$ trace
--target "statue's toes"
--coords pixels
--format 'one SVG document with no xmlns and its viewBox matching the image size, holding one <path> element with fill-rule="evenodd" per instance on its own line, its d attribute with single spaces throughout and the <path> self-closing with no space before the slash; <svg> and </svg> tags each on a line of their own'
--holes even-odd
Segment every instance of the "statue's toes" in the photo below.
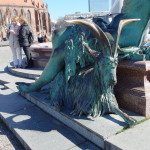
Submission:
<svg viewBox="0 0 150 150">
<path fill-rule="evenodd" d="M 17 86 L 16 86 L 19 91 L 21 91 L 20 85 L 19 85 Z"/>
<path fill-rule="evenodd" d="M 127 122 L 129 126 L 130 127 L 134 126 L 136 123 L 138 121 L 133 118 L 130 118 Z"/>
</svg>

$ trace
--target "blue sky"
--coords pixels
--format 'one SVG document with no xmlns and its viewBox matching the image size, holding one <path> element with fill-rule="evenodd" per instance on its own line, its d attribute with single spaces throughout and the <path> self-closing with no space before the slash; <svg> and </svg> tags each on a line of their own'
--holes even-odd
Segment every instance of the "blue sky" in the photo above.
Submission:
<svg viewBox="0 0 150 150">
<path fill-rule="evenodd" d="M 51 16 L 51 20 L 55 20 L 61 17 L 62 17 L 67 14 L 72 14 L 76 12 L 80 12 L 85 13 L 83 12 L 88 12 L 88 0 L 44 0 L 42 1 L 46 4 L 47 2 L 48 6 L 48 9 Z"/>
</svg>

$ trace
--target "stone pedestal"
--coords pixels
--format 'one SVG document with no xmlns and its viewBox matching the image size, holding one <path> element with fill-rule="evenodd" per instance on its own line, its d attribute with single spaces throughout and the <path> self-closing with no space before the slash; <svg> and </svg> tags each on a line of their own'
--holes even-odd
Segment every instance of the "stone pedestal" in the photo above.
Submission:
<svg viewBox="0 0 150 150">
<path fill-rule="evenodd" d="M 36 44 L 30 47 L 31 53 L 31 54 L 33 58 L 34 67 L 39 68 L 44 68 L 49 60 L 52 53 L 52 49 L 50 43 L 39 43 L 41 44 Z"/>
<path fill-rule="evenodd" d="M 117 76 L 118 82 L 116 86 L 115 87 L 115 93 L 118 103 L 120 107 L 131 111 L 137 113 L 146 117 L 150 117 L 150 61 L 133 61 L 125 60 L 121 62 L 120 62 L 118 66 L 117 72 Z"/>
</svg>

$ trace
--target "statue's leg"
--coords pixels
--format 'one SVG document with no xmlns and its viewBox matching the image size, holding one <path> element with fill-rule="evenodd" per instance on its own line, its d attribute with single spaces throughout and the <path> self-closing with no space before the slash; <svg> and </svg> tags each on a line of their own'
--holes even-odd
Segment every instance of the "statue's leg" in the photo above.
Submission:
<svg viewBox="0 0 150 150">
<path fill-rule="evenodd" d="M 133 118 L 129 116 L 118 108 L 114 106 L 112 106 L 112 112 L 113 112 L 118 115 L 122 117 L 126 123 L 130 126 L 134 125 L 137 121 Z"/>
<path fill-rule="evenodd" d="M 42 74 L 38 80 L 34 83 L 28 86 L 29 85 L 25 85 L 21 84 L 17 87 L 19 90 L 19 91 L 26 92 L 30 92 L 38 90 L 45 85 L 52 81 L 57 74 L 57 73 L 61 71 L 64 66 L 64 62 L 65 52 L 63 48 L 56 48 L 52 56 L 44 69 L 43 73 Z"/>
</svg>

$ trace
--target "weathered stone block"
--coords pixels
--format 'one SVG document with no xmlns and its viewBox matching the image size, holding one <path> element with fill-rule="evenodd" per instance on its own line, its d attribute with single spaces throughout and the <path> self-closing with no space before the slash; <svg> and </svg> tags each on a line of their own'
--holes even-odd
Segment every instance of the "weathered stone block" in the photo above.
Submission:
<svg viewBox="0 0 150 150">
<path fill-rule="evenodd" d="M 35 47 L 33 48 L 31 48 L 31 52 L 33 59 L 34 67 L 40 68 L 44 68 L 49 60 L 52 53 L 52 49 L 51 48 L 41 47 L 39 48 L 38 46 L 37 48 Z"/>
<path fill-rule="evenodd" d="M 142 115 L 146 117 L 150 117 L 150 81 L 150 61 L 133 61 L 125 60 L 121 62 L 120 62 L 118 66 L 117 73 L 117 78 L 118 80 L 117 84 L 115 88 L 115 92 L 116 96 L 119 106 L 123 108 Z"/>
</svg>

